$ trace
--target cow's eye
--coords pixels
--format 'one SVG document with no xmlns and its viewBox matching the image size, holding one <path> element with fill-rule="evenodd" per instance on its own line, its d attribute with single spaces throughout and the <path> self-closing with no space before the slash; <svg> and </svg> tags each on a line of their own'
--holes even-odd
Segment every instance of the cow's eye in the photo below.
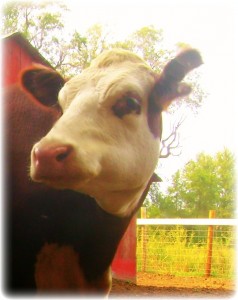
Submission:
<svg viewBox="0 0 238 300">
<path fill-rule="evenodd" d="M 130 114 L 140 114 L 141 112 L 141 101 L 133 97 L 125 97 L 123 98 L 118 100 L 116 103 L 112 108 L 112 109 L 114 113 L 117 117 L 121 118 L 125 115 Z"/>
</svg>

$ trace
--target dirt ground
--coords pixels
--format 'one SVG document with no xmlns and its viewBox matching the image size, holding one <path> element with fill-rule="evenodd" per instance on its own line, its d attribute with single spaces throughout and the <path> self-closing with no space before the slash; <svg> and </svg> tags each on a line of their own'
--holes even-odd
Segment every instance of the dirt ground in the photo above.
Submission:
<svg viewBox="0 0 238 300">
<path fill-rule="evenodd" d="M 231 297 L 235 295 L 236 290 L 234 281 L 214 278 L 190 277 L 161 276 L 156 274 L 138 273 L 137 276 L 137 285 L 132 283 L 120 281 L 115 279 L 113 279 L 112 289 L 109 298 L 120 297 L 150 297 L 181 297 L 185 296 L 194 297 L 214 298 L 225 297 Z"/>
</svg>

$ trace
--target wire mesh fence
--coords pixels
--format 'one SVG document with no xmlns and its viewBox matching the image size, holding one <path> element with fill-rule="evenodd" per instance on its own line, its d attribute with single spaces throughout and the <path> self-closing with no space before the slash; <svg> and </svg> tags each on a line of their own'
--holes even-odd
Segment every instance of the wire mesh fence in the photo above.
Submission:
<svg viewBox="0 0 238 300">
<path fill-rule="evenodd" d="M 163 275 L 188 276 L 212 276 L 222 278 L 233 279 L 235 276 L 235 226 L 227 225 L 183 225 L 180 218 L 180 225 L 137 225 L 137 271 L 142 272 L 151 272 Z"/>
</svg>

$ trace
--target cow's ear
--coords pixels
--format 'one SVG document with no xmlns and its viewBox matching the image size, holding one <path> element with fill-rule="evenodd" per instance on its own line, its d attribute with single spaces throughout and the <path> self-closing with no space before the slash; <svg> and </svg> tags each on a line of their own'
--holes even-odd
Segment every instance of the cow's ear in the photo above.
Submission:
<svg viewBox="0 0 238 300">
<path fill-rule="evenodd" d="M 171 103 L 174 99 L 180 97 L 188 95 L 191 91 L 190 86 L 185 83 L 181 83 L 187 73 L 194 69 L 198 67 L 203 63 L 200 54 L 197 50 L 193 49 L 186 49 L 178 55 L 167 64 L 163 70 L 162 74 L 157 79 L 151 93 L 150 97 L 150 101 L 153 108 L 159 111 L 165 110 Z"/>
<path fill-rule="evenodd" d="M 184 78 L 188 72 L 202 64 L 202 59 L 199 52 L 194 49 L 187 49 L 182 52 L 169 62 L 165 67 L 163 71 L 159 77 L 155 80 L 155 84 L 150 94 L 149 100 L 148 113 L 148 123 L 151 130 L 155 137 L 161 137 L 161 127 L 160 129 L 161 118 L 160 113 L 164 110 L 166 110 L 173 100 L 179 97 L 185 96 L 189 94 L 191 90 L 190 86 L 185 83 L 181 82 Z"/>
<path fill-rule="evenodd" d="M 41 65 L 33 65 L 32 67 L 24 70 L 21 74 L 21 84 L 23 88 L 37 99 L 38 101 L 47 106 L 51 106 L 56 104 L 58 100 L 58 94 L 60 90 L 64 85 L 65 81 L 61 75 L 57 72 L 52 69 L 45 67 Z"/>
</svg>

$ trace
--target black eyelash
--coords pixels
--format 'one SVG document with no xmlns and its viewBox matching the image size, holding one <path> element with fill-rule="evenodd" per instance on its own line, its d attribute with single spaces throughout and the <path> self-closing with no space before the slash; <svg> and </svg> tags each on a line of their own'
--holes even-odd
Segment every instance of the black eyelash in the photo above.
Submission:
<svg viewBox="0 0 238 300">
<path fill-rule="evenodd" d="M 112 108 L 112 109 L 114 113 L 117 117 L 121 118 L 125 115 L 133 113 L 139 115 L 141 112 L 141 105 L 139 100 L 135 98 L 131 97 L 125 97 L 123 98 L 118 100 L 116 103 Z"/>
</svg>

